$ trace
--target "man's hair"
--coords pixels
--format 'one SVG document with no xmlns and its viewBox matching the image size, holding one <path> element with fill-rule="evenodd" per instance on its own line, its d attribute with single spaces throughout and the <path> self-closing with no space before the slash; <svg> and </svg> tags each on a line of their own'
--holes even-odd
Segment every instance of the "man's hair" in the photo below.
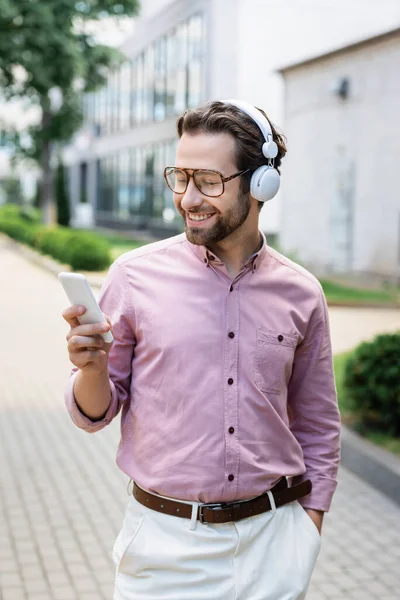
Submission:
<svg viewBox="0 0 400 600">
<path fill-rule="evenodd" d="M 264 135 L 254 120 L 243 111 L 234 105 L 218 101 L 212 101 L 198 108 L 186 110 L 177 122 L 177 131 L 180 138 L 185 132 L 190 134 L 201 133 L 229 133 L 234 137 L 236 146 L 236 164 L 239 171 L 251 168 L 251 171 L 241 176 L 241 192 L 247 194 L 250 190 L 250 181 L 253 171 L 269 162 L 262 153 L 262 146 L 265 141 Z M 278 145 L 278 154 L 274 161 L 275 168 L 280 172 L 279 168 L 282 160 L 286 153 L 285 137 L 276 129 L 263 111 L 258 109 L 269 121 L 273 135 L 273 139 Z M 259 202 L 259 210 L 264 204 Z"/>
</svg>

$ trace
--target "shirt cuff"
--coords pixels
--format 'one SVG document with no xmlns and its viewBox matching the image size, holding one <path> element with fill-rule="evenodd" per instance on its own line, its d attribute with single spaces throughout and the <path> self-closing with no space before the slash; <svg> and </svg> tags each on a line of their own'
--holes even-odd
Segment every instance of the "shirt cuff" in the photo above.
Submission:
<svg viewBox="0 0 400 600">
<path fill-rule="evenodd" d="M 301 481 L 309 478 L 312 482 L 312 490 L 310 494 L 300 499 L 299 498 L 299 503 L 305 508 L 326 512 L 330 510 L 332 499 L 337 486 L 337 481 L 327 478 L 322 478 L 314 479 L 305 475 L 301 477 Z M 296 479 L 296 483 L 300 482 L 300 478 Z"/>
<path fill-rule="evenodd" d="M 67 383 L 65 394 L 65 402 L 69 415 L 76 426 L 88 432 L 93 433 L 102 429 L 109 424 L 118 412 L 118 400 L 115 387 L 112 381 L 110 379 L 111 397 L 110 404 L 105 415 L 102 419 L 94 421 L 82 413 L 77 404 L 74 393 L 74 384 L 78 371 L 77 371 L 71 375 L 71 376 Z"/>
</svg>

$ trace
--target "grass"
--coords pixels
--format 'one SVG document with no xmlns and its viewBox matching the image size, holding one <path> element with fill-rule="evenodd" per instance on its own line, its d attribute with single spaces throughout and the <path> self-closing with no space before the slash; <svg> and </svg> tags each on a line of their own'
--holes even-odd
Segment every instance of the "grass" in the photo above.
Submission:
<svg viewBox="0 0 400 600">
<path fill-rule="evenodd" d="M 122 235 L 109 235 L 102 233 L 97 232 L 99 236 L 100 235 L 110 244 L 111 248 L 111 255 L 113 261 L 126 252 L 136 248 L 140 247 L 146 243 L 146 242 L 130 238 L 121 234 Z"/>
<path fill-rule="evenodd" d="M 328 303 L 352 303 L 357 304 L 361 303 L 366 305 L 375 303 L 388 304 L 395 304 L 400 302 L 400 291 L 398 288 L 388 289 L 365 289 L 346 286 L 326 279 L 321 279 L 320 282 L 324 290 Z"/>
<path fill-rule="evenodd" d="M 347 360 L 353 352 L 349 351 L 334 356 L 334 368 L 337 390 L 339 407 L 343 423 L 351 428 L 357 430 L 357 416 L 352 410 L 351 404 L 346 396 L 344 386 L 344 381 L 345 367 Z M 384 433 L 379 432 L 366 432 L 362 435 L 377 445 L 393 453 L 400 455 L 400 439 L 396 438 Z"/>
</svg>

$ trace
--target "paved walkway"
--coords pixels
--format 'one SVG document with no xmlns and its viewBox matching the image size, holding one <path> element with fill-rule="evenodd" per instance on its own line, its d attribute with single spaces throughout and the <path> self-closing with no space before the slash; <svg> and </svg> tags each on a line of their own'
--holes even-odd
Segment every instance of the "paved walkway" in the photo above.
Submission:
<svg viewBox="0 0 400 600">
<path fill-rule="evenodd" d="M 10 251 L 0 238 L 0 332 L 0 428 L 1 492 L 0 566 L 1 574 L 0 596 L 2 600 L 111 600 L 113 573 L 111 549 L 121 523 L 126 502 L 126 477 L 114 466 L 119 433 L 118 421 L 96 435 L 89 435 L 73 426 L 63 404 L 63 391 L 70 368 L 66 353 L 65 338 L 67 327 L 59 315 L 66 304 L 64 294 L 55 277 Z M 332 509 L 325 521 L 322 550 L 307 600 L 363 599 L 396 600 L 400 586 L 400 551 L 399 538 L 400 508 L 349 472 L 342 468 L 339 486 Z M 380 324 L 389 329 L 400 327 L 400 315 L 391 310 L 389 316 L 384 312 L 373 312 L 368 320 L 361 319 L 358 337 L 380 329 Z M 359 312 L 341 313 L 336 310 L 332 315 L 333 340 L 344 347 L 346 335 L 355 325 Z M 337 323 L 343 323 L 339 338 L 336 337 Z M 357 341 L 352 332 L 351 343 Z"/>
</svg>

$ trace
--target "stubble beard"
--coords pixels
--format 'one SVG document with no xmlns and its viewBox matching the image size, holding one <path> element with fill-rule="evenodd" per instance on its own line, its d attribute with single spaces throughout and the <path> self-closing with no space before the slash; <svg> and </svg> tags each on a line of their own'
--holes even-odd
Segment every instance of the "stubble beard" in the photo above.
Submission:
<svg viewBox="0 0 400 600">
<path fill-rule="evenodd" d="M 217 243 L 223 240 L 229 236 L 242 226 L 249 214 L 251 205 L 249 194 L 240 194 L 237 199 L 236 205 L 230 209 L 231 210 L 224 215 L 215 214 L 216 222 L 211 228 L 199 228 L 188 226 L 186 215 L 181 213 L 185 224 L 185 230 L 188 241 L 196 245 L 200 245 L 209 246 Z"/>
</svg>

